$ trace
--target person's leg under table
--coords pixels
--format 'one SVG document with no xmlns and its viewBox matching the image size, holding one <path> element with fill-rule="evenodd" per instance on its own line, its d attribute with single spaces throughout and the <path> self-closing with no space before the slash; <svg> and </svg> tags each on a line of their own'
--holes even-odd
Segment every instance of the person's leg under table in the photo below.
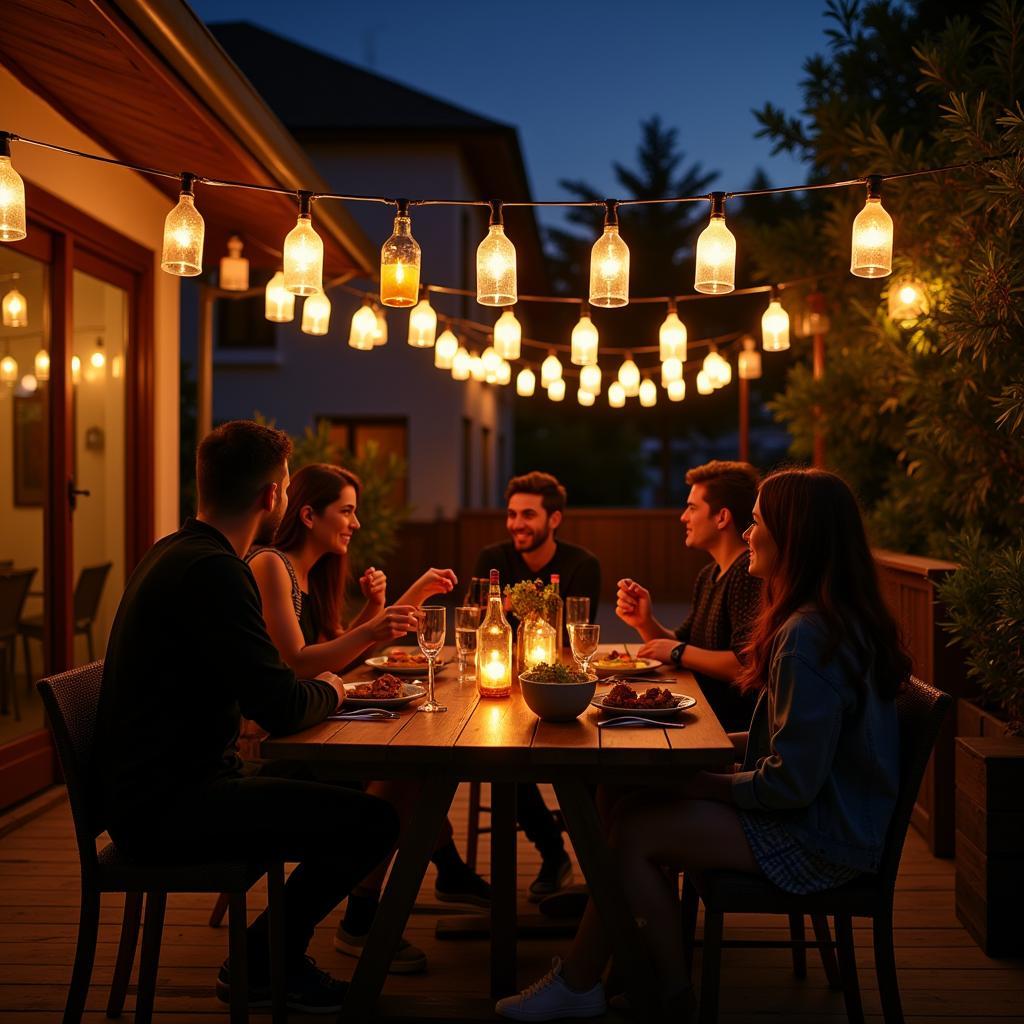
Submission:
<svg viewBox="0 0 1024 1024">
<path fill-rule="evenodd" d="M 517 878 L 516 855 L 516 806 L 517 786 L 514 782 L 491 782 L 491 877 L 492 887 L 491 910 L 491 995 L 497 999 L 517 991 Z"/>
</svg>

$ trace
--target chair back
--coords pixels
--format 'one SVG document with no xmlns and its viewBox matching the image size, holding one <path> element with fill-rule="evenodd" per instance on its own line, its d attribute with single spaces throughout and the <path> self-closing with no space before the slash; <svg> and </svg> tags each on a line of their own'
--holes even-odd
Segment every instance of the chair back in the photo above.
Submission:
<svg viewBox="0 0 1024 1024">
<path fill-rule="evenodd" d="M 96 724 L 103 669 L 103 661 L 95 661 L 87 665 L 40 679 L 36 684 L 44 705 L 54 737 L 67 788 L 84 872 L 96 865 L 95 839 L 104 829 L 101 823 L 95 781 L 92 771 Z"/>
<path fill-rule="evenodd" d="M 896 698 L 900 740 L 900 783 L 897 799 L 890 823 L 878 875 L 882 891 L 891 894 L 894 889 L 905 839 L 915 801 L 930 757 L 943 720 L 952 702 L 949 695 L 911 676 Z"/>
<path fill-rule="evenodd" d="M 108 575 L 112 567 L 112 563 L 109 562 L 94 566 L 87 566 L 82 568 L 74 590 L 73 601 L 74 618 L 76 623 L 90 622 L 95 619 Z"/>
<path fill-rule="evenodd" d="M 15 636 L 29 588 L 36 572 L 35 568 L 22 570 L 6 571 L 0 572 L 0 637 Z"/>
</svg>

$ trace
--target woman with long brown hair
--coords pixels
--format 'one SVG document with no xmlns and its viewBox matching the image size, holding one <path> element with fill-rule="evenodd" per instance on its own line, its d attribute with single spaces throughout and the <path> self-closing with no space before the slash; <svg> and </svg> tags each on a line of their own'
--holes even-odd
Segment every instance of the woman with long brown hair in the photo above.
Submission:
<svg viewBox="0 0 1024 1024">
<path fill-rule="evenodd" d="M 899 784 L 898 723 L 893 699 L 912 668 L 880 593 L 872 557 L 855 498 L 841 477 L 823 471 L 790 469 L 778 472 L 762 481 L 751 524 L 744 533 L 751 555 L 749 572 L 765 580 L 763 603 L 739 683 L 759 695 L 748 733 L 730 734 L 742 764 L 733 774 L 701 772 L 678 785 L 627 795 L 610 812 L 610 841 L 621 870 L 620 881 L 633 913 L 645 922 L 643 933 L 662 982 L 662 998 L 671 1010 L 688 1003 L 675 872 L 724 869 L 758 874 L 788 892 L 807 893 L 835 887 L 878 867 Z M 591 902 L 567 958 L 526 991 L 497 1003 L 497 1012 L 511 1019 L 538 1021 L 567 1016 L 598 1016 L 606 1007 L 601 980 L 611 949 Z"/>
<path fill-rule="evenodd" d="M 361 611 L 347 624 L 344 615 L 350 541 L 360 525 L 356 512 L 361 484 L 356 475 L 336 465 L 314 464 L 299 469 L 291 479 L 287 494 L 288 506 L 275 535 L 273 547 L 256 548 L 247 556 L 261 594 L 267 629 L 282 658 L 298 676 L 313 677 L 324 671 L 338 671 L 376 643 L 388 642 L 416 629 L 416 608 L 433 595 L 451 592 L 457 581 L 453 570 L 430 568 L 391 607 L 385 607 L 386 579 L 384 572 L 370 566 L 358 580 L 365 603 Z M 490 886 L 464 863 L 456 848 L 448 824 L 431 858 L 438 869 L 436 892 L 440 900 L 489 906 Z M 358 957 L 373 919 L 386 867 L 386 861 L 349 894 L 345 917 L 334 940 L 336 949 Z M 366 790 L 408 812 L 417 797 L 418 787 L 402 782 L 370 782 Z M 393 973 L 413 973 L 426 967 L 425 953 L 404 940 L 391 963 Z"/>
</svg>

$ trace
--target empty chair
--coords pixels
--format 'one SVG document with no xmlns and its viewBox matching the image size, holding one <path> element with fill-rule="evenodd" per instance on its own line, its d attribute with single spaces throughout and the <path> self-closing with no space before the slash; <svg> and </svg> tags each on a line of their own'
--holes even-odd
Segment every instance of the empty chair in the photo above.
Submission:
<svg viewBox="0 0 1024 1024">
<path fill-rule="evenodd" d="M 12 704 L 15 720 L 20 720 L 20 709 L 18 691 L 15 682 L 15 657 L 16 639 L 24 605 L 36 568 L 0 572 L 0 649 L 0 673 L 0 713 L 7 714 L 9 700 Z"/>
</svg>

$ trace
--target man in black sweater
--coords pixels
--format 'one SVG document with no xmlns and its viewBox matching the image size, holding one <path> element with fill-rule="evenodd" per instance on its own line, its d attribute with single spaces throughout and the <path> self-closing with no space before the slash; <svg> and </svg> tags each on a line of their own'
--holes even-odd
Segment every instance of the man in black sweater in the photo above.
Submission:
<svg viewBox="0 0 1024 1024">
<path fill-rule="evenodd" d="M 511 540 L 484 548 L 478 558 L 473 575 L 483 578 L 493 569 L 498 569 L 502 586 L 540 578 L 547 584 L 554 573 L 560 577 L 560 595 L 590 598 L 590 621 L 595 621 L 600 591 L 600 564 L 588 549 L 556 540 L 556 532 L 562 520 L 567 502 L 567 491 L 553 475 L 537 471 L 511 478 L 506 489 L 506 524 Z M 571 862 L 565 850 L 560 830 L 545 804 L 536 784 L 524 783 L 517 786 L 517 813 L 520 824 L 541 855 L 542 865 L 529 891 L 530 900 L 537 903 L 572 880 Z M 568 642 L 563 632 L 560 644 Z"/>
<path fill-rule="evenodd" d="M 316 925 L 392 847 L 398 835 L 398 820 L 391 805 L 355 790 L 314 782 L 301 766 L 270 762 L 258 769 L 242 763 L 236 751 L 241 714 L 273 733 L 292 733 L 323 721 L 345 699 L 342 681 L 329 672 L 315 680 L 300 680 L 283 664 L 265 629 L 259 592 L 243 556 L 253 543 L 271 538 L 287 506 L 289 439 L 284 433 L 244 420 L 219 426 L 201 442 L 197 460 L 199 513 L 178 531 L 155 544 L 131 575 L 113 623 L 106 654 L 97 723 L 97 774 L 107 827 L 119 849 L 141 861 L 240 859 L 299 861 L 286 886 L 286 950 L 289 1006 L 318 1013 L 340 1008 L 345 987 L 317 968 L 305 952 Z M 266 912 L 249 929 L 250 1006 L 270 1005 Z M 227 965 L 218 976 L 217 996 L 230 1000 Z"/>
</svg>

